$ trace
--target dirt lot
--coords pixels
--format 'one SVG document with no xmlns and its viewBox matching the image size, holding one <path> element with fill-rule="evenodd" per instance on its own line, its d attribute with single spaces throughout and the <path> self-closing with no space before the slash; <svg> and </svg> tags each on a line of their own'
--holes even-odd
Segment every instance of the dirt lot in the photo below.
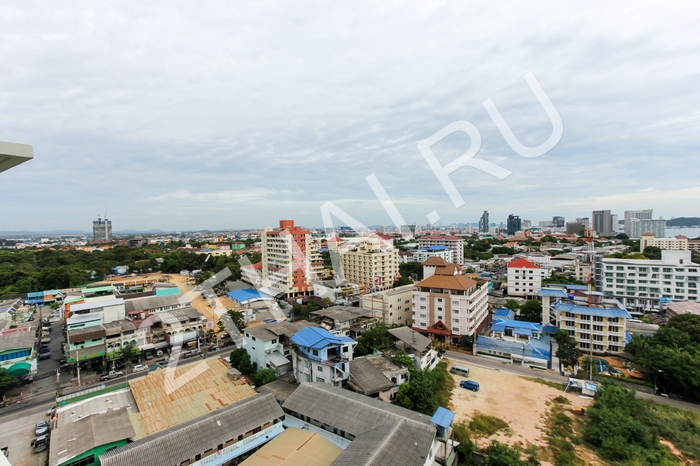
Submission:
<svg viewBox="0 0 700 466">
<path fill-rule="evenodd" d="M 569 399 L 572 406 L 586 407 L 592 404 L 592 400 L 580 398 L 578 394 L 567 393 L 545 385 L 527 380 L 517 375 L 467 364 L 459 364 L 469 366 L 471 373 L 469 379 L 480 383 L 480 391 L 474 392 L 459 387 L 459 382 L 467 379 L 453 374 L 456 383 L 451 403 L 456 415 L 455 422 L 464 420 L 470 422 L 476 412 L 500 418 L 509 424 L 512 435 L 500 433 L 492 438 L 504 443 L 526 447 L 531 444 L 545 447 L 547 443 L 544 433 L 544 417 L 548 409 L 547 402 L 561 395 Z M 490 442 L 491 438 L 479 440 L 479 446 L 484 446 Z"/>
</svg>

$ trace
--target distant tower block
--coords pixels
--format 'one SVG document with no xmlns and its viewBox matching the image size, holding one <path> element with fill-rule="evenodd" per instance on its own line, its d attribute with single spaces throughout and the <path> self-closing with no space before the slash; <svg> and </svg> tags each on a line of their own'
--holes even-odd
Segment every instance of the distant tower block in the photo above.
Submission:
<svg viewBox="0 0 700 466">
<path fill-rule="evenodd" d="M 99 215 L 97 220 L 93 222 L 93 242 L 109 242 L 112 238 L 112 222 L 105 217 L 104 221 Z"/>
</svg>

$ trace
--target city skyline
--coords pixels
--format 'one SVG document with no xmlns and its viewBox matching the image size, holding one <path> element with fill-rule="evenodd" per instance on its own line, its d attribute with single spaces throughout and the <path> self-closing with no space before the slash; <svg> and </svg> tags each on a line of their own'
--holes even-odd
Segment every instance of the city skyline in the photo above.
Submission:
<svg viewBox="0 0 700 466">
<path fill-rule="evenodd" d="M 303 16 L 289 5 L 271 9 L 260 6 L 169 4 L 167 22 L 160 6 L 126 3 L 93 10 L 77 2 L 39 8 L 24 4 L 0 7 L 3 43 L 0 56 L 6 65 L 0 99 L 2 107 L 0 140 L 33 145 L 34 159 L 2 174 L 0 214 L 0 231 L 86 229 L 106 206 L 117 230 L 183 230 L 263 227 L 289 217 L 304 225 L 322 225 L 320 207 L 330 201 L 365 225 L 393 223 L 365 178 L 373 173 L 407 223 L 425 224 L 434 210 L 443 224 L 475 222 L 486 208 L 495 220 L 511 213 L 535 221 L 561 214 L 568 219 L 590 216 L 591 210 L 608 209 L 621 215 L 626 210 L 650 208 L 665 218 L 700 215 L 687 209 L 699 198 L 696 127 L 700 97 L 697 85 L 700 39 L 694 31 L 700 12 L 691 5 L 599 4 L 571 16 L 569 7 L 554 3 L 540 10 L 516 3 L 505 6 L 386 4 L 380 11 L 369 5 L 320 5 Z M 417 146 L 450 124 L 461 121 L 474 125 L 481 140 L 478 158 L 512 173 L 504 179 L 467 165 L 449 175 L 466 204 L 456 208 Z M 563 133 L 557 145 L 539 157 L 524 157 L 512 150 L 483 102 L 491 99 L 519 141 L 530 147 L 542 145 L 555 130 L 524 75 L 535 76 L 561 118 Z M 465 132 L 455 132 L 431 147 L 443 167 L 464 153 L 473 142 Z"/>
</svg>

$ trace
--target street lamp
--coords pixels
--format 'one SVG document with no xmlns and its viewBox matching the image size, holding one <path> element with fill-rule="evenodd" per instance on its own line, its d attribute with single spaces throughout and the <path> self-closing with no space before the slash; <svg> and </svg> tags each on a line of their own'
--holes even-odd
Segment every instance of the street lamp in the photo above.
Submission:
<svg viewBox="0 0 700 466">
<path fill-rule="evenodd" d="M 655 372 L 654 385 L 654 393 L 655 395 L 658 391 L 657 382 L 657 377 L 658 373 L 662 373 L 664 371 L 662 370 L 658 370 Z"/>
</svg>

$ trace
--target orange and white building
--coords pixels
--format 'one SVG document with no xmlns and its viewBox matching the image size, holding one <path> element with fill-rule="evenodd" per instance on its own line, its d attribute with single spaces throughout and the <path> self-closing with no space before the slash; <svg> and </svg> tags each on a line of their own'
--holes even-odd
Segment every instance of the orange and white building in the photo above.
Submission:
<svg viewBox="0 0 700 466">
<path fill-rule="evenodd" d="M 312 280 L 323 273 L 323 261 L 319 250 L 311 240 L 310 231 L 295 225 L 293 220 L 281 220 L 279 229 L 265 228 L 261 236 L 262 268 L 262 285 L 279 293 L 283 293 L 288 296 L 309 295 L 313 293 L 313 287 Z"/>
<path fill-rule="evenodd" d="M 542 288 L 542 281 L 550 276 L 550 269 L 541 267 L 536 263 L 524 258 L 517 258 L 508 263 L 507 284 L 509 296 L 532 297 L 536 296 L 538 291 Z"/>
</svg>

